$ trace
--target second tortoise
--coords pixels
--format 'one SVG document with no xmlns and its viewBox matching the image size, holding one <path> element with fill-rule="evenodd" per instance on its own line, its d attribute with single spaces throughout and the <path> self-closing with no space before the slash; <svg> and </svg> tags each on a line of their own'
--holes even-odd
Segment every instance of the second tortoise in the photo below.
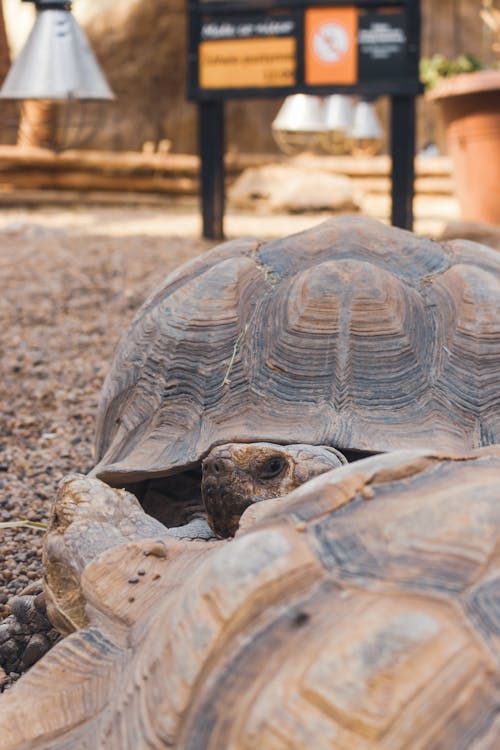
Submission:
<svg viewBox="0 0 500 750">
<path fill-rule="evenodd" d="M 283 494 L 297 485 L 289 484 L 296 462 L 286 445 L 319 446 L 318 467 L 309 466 L 315 476 L 327 456 L 328 469 L 346 459 L 403 448 L 464 451 L 500 442 L 500 256 L 493 250 L 464 240 L 438 243 L 360 216 L 332 219 L 304 233 L 263 243 L 252 239 L 226 242 L 176 270 L 152 293 L 122 337 L 103 390 L 98 419 L 95 475 L 110 485 L 131 488 L 149 511 L 169 526 L 178 526 L 205 512 L 200 493 L 202 460 L 210 523 L 221 534 L 233 533 L 242 507 L 261 498 Z M 231 509 L 222 497 L 239 496 Z M 276 475 L 270 468 L 274 458 L 281 467 Z M 225 467 L 222 477 L 212 469 Z"/>
</svg>

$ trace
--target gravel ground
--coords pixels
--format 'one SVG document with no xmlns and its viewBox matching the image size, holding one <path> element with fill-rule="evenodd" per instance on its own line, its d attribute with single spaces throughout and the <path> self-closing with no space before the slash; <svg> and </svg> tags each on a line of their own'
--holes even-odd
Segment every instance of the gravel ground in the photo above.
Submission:
<svg viewBox="0 0 500 750">
<path fill-rule="evenodd" d="M 130 234 L 125 237 L 91 235 L 88 230 L 79 234 L 73 230 L 29 223 L 15 225 L 11 223 L 0 229 L 0 275 L 3 283 L 0 301 L 0 351 L 1 373 L 0 402 L 0 521 L 27 520 L 45 521 L 60 478 L 69 473 L 89 471 L 93 464 L 93 435 L 99 393 L 119 336 L 148 293 L 172 268 L 208 248 L 209 244 L 193 238 L 167 237 Z M 41 576 L 41 532 L 30 530 L 0 529 L 0 623 L 10 612 L 9 599 Z"/>
</svg>

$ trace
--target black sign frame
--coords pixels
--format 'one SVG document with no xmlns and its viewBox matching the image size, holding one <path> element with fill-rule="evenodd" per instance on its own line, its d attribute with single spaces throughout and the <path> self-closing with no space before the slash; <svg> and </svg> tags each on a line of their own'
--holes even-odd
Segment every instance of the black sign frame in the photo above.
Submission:
<svg viewBox="0 0 500 750">
<path fill-rule="evenodd" d="M 199 103 L 199 143 L 201 159 L 201 189 L 203 224 L 203 236 L 209 239 L 223 239 L 224 196 L 224 101 L 245 98 L 281 98 L 296 93 L 305 93 L 325 96 L 335 93 L 344 93 L 371 100 L 383 95 L 391 98 L 392 207 L 391 220 L 393 225 L 408 229 L 413 227 L 414 169 L 416 120 L 415 103 L 423 89 L 418 76 L 421 18 L 420 0 L 278 0 L 188 0 L 189 25 L 188 78 L 188 99 Z M 353 84 L 307 85 L 305 73 L 305 12 L 311 8 L 338 8 L 355 7 L 363 14 L 392 12 L 402 14 L 406 39 L 404 60 L 399 49 L 399 58 L 406 69 L 405 75 L 389 70 L 385 77 L 371 80 L 359 80 Z M 239 18 L 247 19 L 253 14 L 265 18 L 276 16 L 287 11 L 295 19 L 294 33 L 296 49 L 295 85 L 260 87 L 202 88 L 199 78 L 199 54 L 203 23 Z M 360 70 L 383 69 L 382 63 L 361 63 L 363 54 L 370 54 L 368 34 L 365 52 L 360 51 L 358 37 L 358 63 Z"/>
</svg>

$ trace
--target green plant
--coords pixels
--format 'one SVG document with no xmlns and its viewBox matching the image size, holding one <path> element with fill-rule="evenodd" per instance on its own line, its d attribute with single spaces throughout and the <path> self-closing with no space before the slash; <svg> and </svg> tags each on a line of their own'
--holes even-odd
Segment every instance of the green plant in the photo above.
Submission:
<svg viewBox="0 0 500 750">
<path fill-rule="evenodd" d="M 441 78 L 447 78 L 462 73 L 469 73 L 484 69 L 484 66 L 478 58 L 473 55 L 461 55 L 454 59 L 450 59 L 439 53 L 429 58 L 423 58 L 420 62 L 420 79 L 427 88 L 433 88 Z"/>
<path fill-rule="evenodd" d="M 443 78 L 448 78 L 463 73 L 471 73 L 492 66 L 483 64 L 476 56 L 469 54 L 463 54 L 453 59 L 439 53 L 429 57 L 423 58 L 420 62 L 420 79 L 427 89 L 433 88 Z M 500 10 L 494 7 L 496 0 L 482 0 L 482 7 L 479 11 L 479 16 L 483 23 L 485 31 L 489 32 L 488 44 L 496 55 L 500 52 Z"/>
</svg>

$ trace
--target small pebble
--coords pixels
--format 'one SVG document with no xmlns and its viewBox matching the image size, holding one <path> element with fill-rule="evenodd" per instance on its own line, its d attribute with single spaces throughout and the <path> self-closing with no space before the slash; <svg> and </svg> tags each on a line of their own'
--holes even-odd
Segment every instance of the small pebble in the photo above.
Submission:
<svg viewBox="0 0 500 750">
<path fill-rule="evenodd" d="M 161 578 L 161 574 L 157 573 L 156 572 L 153 576 L 153 581 L 155 581 Z"/>
<path fill-rule="evenodd" d="M 128 598 L 128 602 L 131 603 L 135 602 L 135 597 L 132 596 Z"/>
<path fill-rule="evenodd" d="M 137 575 L 142 576 L 146 575 L 146 571 L 142 568 L 137 571 Z"/>
<path fill-rule="evenodd" d="M 22 665 L 25 669 L 31 666 L 35 663 L 50 649 L 51 645 L 47 637 L 44 635 L 37 633 L 31 637 L 26 647 L 22 660 Z"/>
<path fill-rule="evenodd" d="M 306 531 L 307 530 L 307 526 L 305 522 L 300 522 L 296 524 L 295 529 L 297 532 L 302 533 Z"/>
<path fill-rule="evenodd" d="M 139 578 L 135 577 L 132 577 L 128 579 L 128 582 L 131 584 L 137 584 L 139 582 Z"/>
</svg>

